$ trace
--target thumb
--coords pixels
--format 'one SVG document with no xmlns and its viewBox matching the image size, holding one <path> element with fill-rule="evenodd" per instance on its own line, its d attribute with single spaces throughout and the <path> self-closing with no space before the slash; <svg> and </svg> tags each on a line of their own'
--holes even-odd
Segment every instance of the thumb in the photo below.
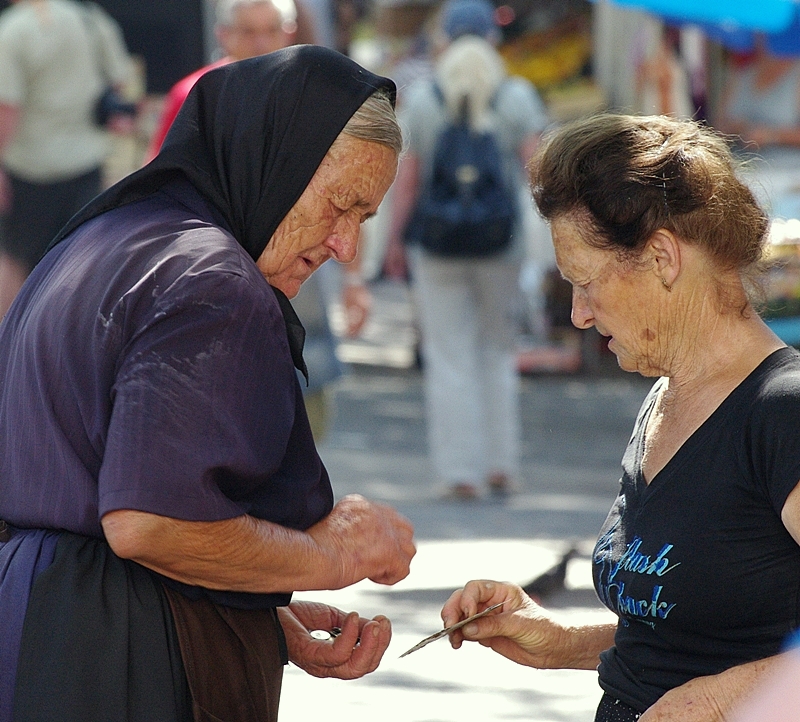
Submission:
<svg viewBox="0 0 800 722">
<path fill-rule="evenodd" d="M 470 623 L 462 628 L 462 632 L 464 637 L 469 640 L 477 640 L 500 636 L 504 636 L 501 630 L 505 615 L 501 614 L 488 616 Z"/>
</svg>

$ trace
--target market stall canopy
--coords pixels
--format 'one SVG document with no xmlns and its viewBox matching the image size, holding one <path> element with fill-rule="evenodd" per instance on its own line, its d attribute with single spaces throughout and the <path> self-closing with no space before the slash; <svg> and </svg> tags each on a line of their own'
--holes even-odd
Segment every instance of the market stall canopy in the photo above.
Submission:
<svg viewBox="0 0 800 722">
<path fill-rule="evenodd" d="M 800 56 L 800 5 L 795 4 L 794 15 L 788 27 L 781 32 L 764 34 L 767 50 L 775 56 Z M 721 25 L 715 25 L 699 24 L 708 37 L 735 52 L 749 52 L 754 49 L 756 33 L 749 29 L 742 27 L 734 28 Z"/>
<path fill-rule="evenodd" d="M 708 0 L 613 0 L 613 4 L 641 9 L 680 23 L 704 23 L 733 28 L 737 27 L 769 33 L 779 33 L 787 29 L 792 22 L 797 4 L 796 0 Z"/>
<path fill-rule="evenodd" d="M 746 52 L 754 49 L 754 33 L 765 33 L 769 51 L 779 55 L 800 55 L 800 2 L 796 0 L 613 0 L 611 4 L 645 11 L 662 17 L 666 22 L 678 25 L 693 24 L 700 26 L 710 38 L 737 52 Z M 607 2 L 612 0 L 593 0 L 597 2 Z"/>
</svg>

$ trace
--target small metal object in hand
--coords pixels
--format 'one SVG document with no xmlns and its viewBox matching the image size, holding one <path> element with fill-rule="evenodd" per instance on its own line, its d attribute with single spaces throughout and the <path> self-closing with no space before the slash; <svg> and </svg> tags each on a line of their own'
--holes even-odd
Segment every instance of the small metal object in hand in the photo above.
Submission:
<svg viewBox="0 0 800 722">
<path fill-rule="evenodd" d="M 469 623 L 477 619 L 487 615 L 493 611 L 503 606 L 504 602 L 499 603 L 491 606 L 478 613 L 456 623 L 424 639 L 399 656 L 401 658 L 424 647 L 432 642 L 444 637 L 457 630 Z"/>
<path fill-rule="evenodd" d="M 326 630 L 313 630 L 309 632 L 310 636 L 315 639 L 325 641 L 333 639 L 341 634 L 341 629 L 338 627 L 333 627 L 330 631 Z"/>
</svg>

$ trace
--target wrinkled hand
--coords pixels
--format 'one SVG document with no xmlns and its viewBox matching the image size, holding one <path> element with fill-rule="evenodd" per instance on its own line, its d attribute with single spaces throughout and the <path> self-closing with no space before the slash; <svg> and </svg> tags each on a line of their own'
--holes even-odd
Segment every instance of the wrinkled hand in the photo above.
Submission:
<svg viewBox="0 0 800 722">
<path fill-rule="evenodd" d="M 640 717 L 640 722 L 722 722 L 727 717 L 719 703 L 723 696 L 717 694 L 716 676 L 707 676 L 694 679 L 667 692 Z"/>
<path fill-rule="evenodd" d="M 378 616 L 371 620 L 364 619 L 354 612 L 347 614 L 340 610 L 321 603 L 305 602 L 294 602 L 288 607 L 278 608 L 281 623 L 286 637 L 290 661 L 311 675 L 318 677 L 331 677 L 341 679 L 356 679 L 374 671 L 378 666 L 391 639 L 391 623 L 385 616 Z M 315 629 L 331 630 L 334 626 L 342 629 L 341 634 L 331 640 L 315 640 L 308 632 Z"/>
<path fill-rule="evenodd" d="M 366 322 L 370 312 L 372 304 L 372 297 L 368 288 L 362 283 L 345 285 L 343 292 L 343 303 L 345 310 L 346 325 L 345 334 L 351 338 L 357 336 L 363 328 Z"/>
<path fill-rule="evenodd" d="M 450 635 L 451 646 L 458 650 L 464 640 L 477 642 L 518 663 L 539 668 L 554 668 L 553 656 L 562 628 L 551 619 L 541 607 L 531 600 L 519 586 L 514 584 L 484 580 L 470 581 L 465 587 L 453 593 L 442 609 L 441 616 L 445 626 L 451 625 L 497 603 L 504 602 L 503 606 L 494 613 L 474 621 Z"/>
<path fill-rule="evenodd" d="M 380 584 L 393 584 L 408 576 L 410 569 L 410 563 L 417 550 L 413 542 L 413 527 L 409 521 L 388 505 L 368 501 L 361 496 L 353 494 L 345 497 L 337 503 L 329 515 L 306 532 L 331 558 L 331 577 L 325 588 L 332 589 L 342 588 L 366 578 Z"/>
</svg>

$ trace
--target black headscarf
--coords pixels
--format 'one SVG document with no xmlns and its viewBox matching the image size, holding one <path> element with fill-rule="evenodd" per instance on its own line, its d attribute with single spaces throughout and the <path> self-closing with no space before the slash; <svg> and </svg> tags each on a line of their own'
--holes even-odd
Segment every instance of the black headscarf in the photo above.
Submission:
<svg viewBox="0 0 800 722">
<path fill-rule="evenodd" d="M 229 64 L 205 73 L 193 87 L 173 124 L 158 155 L 151 163 L 117 183 L 81 210 L 54 239 L 51 247 L 88 219 L 151 194 L 177 174 L 183 174 L 219 212 L 238 242 L 254 260 L 258 259 L 278 225 L 303 192 L 335 139 L 356 110 L 377 90 L 385 88 L 394 104 L 396 88 L 392 80 L 370 73 L 344 55 L 320 46 L 294 46 L 255 58 Z"/>
</svg>

